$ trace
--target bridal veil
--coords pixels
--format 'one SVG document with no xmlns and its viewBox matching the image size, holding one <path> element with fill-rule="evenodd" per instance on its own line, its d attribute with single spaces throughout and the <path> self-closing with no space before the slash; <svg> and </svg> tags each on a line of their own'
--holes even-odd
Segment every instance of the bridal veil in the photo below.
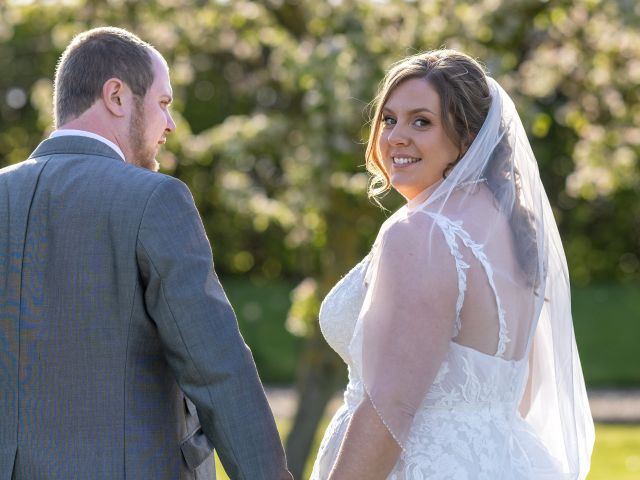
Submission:
<svg viewBox="0 0 640 480">
<path fill-rule="evenodd" d="M 387 219 L 373 247 L 367 276 L 368 290 L 350 347 L 356 369 L 378 414 L 400 446 L 405 447 L 413 419 L 433 382 L 446 353 L 446 339 L 501 361 L 529 363 L 519 384 L 503 386 L 516 389 L 520 414 L 560 465 L 564 478 L 585 478 L 595 435 L 573 329 L 567 264 L 556 223 L 539 174 L 537 163 L 513 102 L 495 80 L 487 77 L 492 102 L 483 126 L 456 166 L 439 182 Z M 478 286 L 475 290 L 467 288 L 470 282 Z"/>
</svg>

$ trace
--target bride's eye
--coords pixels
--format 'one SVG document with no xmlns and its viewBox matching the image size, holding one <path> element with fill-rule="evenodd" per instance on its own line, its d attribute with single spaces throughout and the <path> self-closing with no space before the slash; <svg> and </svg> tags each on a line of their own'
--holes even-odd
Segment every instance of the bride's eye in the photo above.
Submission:
<svg viewBox="0 0 640 480">
<path fill-rule="evenodd" d="M 382 123 L 386 126 L 392 126 L 396 124 L 396 119 L 390 116 L 383 116 L 382 121 Z"/>
<path fill-rule="evenodd" d="M 414 121 L 415 125 L 419 127 L 423 127 L 428 126 L 431 122 L 427 119 L 423 118 L 419 118 Z"/>
</svg>

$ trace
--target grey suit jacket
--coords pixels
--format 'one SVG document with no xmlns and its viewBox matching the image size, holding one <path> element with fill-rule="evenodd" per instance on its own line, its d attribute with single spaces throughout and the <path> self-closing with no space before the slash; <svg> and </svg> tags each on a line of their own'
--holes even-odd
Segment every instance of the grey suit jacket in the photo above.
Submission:
<svg viewBox="0 0 640 480">
<path fill-rule="evenodd" d="M 212 452 L 215 448 L 231 479 L 274 479 L 289 478 L 279 437 L 250 353 L 238 331 L 236 319 L 214 271 L 210 246 L 189 190 L 176 179 L 124 163 L 110 147 L 90 138 L 65 136 L 45 140 L 25 162 L 0 170 L 0 480 L 83 479 L 125 480 L 195 479 L 215 477 Z"/>
</svg>

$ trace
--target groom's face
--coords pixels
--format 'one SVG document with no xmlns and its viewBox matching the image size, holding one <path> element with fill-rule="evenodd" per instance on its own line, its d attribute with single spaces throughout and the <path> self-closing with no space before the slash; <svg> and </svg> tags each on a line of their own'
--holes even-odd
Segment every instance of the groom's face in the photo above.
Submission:
<svg viewBox="0 0 640 480">
<path fill-rule="evenodd" d="M 176 127 L 169 110 L 172 99 L 172 89 L 170 83 L 168 70 L 164 62 L 157 54 L 153 52 L 152 59 L 154 81 L 144 97 L 136 99 L 135 106 L 130 117 L 129 134 L 129 141 L 131 152 L 131 163 L 156 172 L 159 167 L 156 157 L 161 145 L 166 142 L 166 135 L 173 132 Z"/>
</svg>

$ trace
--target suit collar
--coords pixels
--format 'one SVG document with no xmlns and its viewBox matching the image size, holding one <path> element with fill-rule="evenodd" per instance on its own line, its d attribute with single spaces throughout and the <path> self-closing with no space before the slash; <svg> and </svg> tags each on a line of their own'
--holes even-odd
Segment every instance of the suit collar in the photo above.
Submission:
<svg viewBox="0 0 640 480">
<path fill-rule="evenodd" d="M 62 136 L 77 136 L 93 138 L 100 141 L 104 143 L 110 147 L 119 154 L 119 155 L 124 161 L 125 157 L 120 147 L 108 139 L 96 133 L 91 131 L 74 129 L 62 128 L 53 131 L 49 137 L 52 138 Z"/>
<path fill-rule="evenodd" d="M 34 158 L 59 154 L 67 155 L 73 154 L 108 157 L 119 161 L 123 161 L 119 154 L 103 142 L 92 138 L 79 136 L 64 136 L 49 138 L 41 142 L 29 158 Z"/>
</svg>

